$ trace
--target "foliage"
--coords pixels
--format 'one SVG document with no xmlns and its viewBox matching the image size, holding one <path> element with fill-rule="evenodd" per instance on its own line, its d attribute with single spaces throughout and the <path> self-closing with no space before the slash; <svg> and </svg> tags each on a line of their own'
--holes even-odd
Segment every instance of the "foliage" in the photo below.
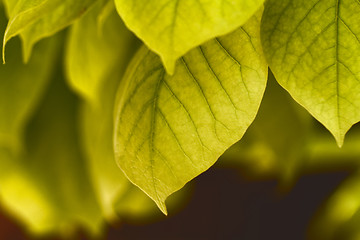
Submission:
<svg viewBox="0 0 360 240">
<path fill-rule="evenodd" d="M 222 164 L 231 164 L 241 168 L 245 175 L 262 178 L 266 177 L 275 178 L 284 186 L 290 187 L 299 176 L 310 172 L 335 170 L 339 168 L 359 169 L 360 131 L 354 129 L 344 143 L 345 134 L 360 118 L 360 4 L 357 0 L 266 0 L 211 0 L 149 0 L 144 2 L 137 0 L 2 0 L 0 27 L 3 34 L 3 59 L 7 64 L 0 66 L 0 186 L 1 202 L 9 212 L 21 220 L 30 232 L 41 234 L 53 232 L 68 233 L 81 225 L 94 235 L 100 234 L 105 221 L 112 221 L 130 215 L 140 218 L 154 211 L 153 200 L 163 213 L 167 214 L 165 200 L 215 163 L 222 154 Z M 355 170 L 353 174 L 319 211 L 308 234 L 315 239 L 352 239 L 360 234 L 356 226 L 360 220 L 359 173 Z M 330 131 L 341 150 L 317 121 Z M 177 205 L 184 193 L 168 204 Z"/>
</svg>

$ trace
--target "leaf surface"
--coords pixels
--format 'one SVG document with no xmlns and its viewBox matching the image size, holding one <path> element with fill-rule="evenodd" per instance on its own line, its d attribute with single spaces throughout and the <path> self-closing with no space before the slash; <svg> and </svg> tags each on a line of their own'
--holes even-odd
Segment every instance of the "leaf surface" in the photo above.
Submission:
<svg viewBox="0 0 360 240">
<path fill-rule="evenodd" d="M 50 36 L 69 25 L 83 14 L 96 0 L 82 0 L 82 1 L 66 0 L 5 0 L 4 4 L 7 10 L 9 17 L 9 21 L 5 33 L 3 41 L 3 59 L 5 59 L 5 47 L 7 42 L 13 37 L 20 34 L 23 42 L 23 50 L 25 62 L 29 59 L 33 45 L 42 38 Z"/>
<path fill-rule="evenodd" d="M 0 186 L 1 202 L 9 212 L 23 222 L 28 230 L 34 233 L 43 234 L 56 232 L 70 237 L 79 226 L 86 228 L 90 233 L 99 234 L 102 226 L 102 219 L 100 210 L 93 191 L 85 161 L 81 155 L 76 126 L 77 106 L 77 98 L 71 94 L 63 82 L 60 71 L 57 76 L 38 111 L 27 128 L 26 150 L 17 155 L 11 154 L 1 149 L 0 154 Z"/>
<path fill-rule="evenodd" d="M 294 183 L 303 168 L 304 162 L 304 158 L 308 157 L 307 152 L 307 142 L 312 119 L 306 111 L 298 105 L 276 81 L 272 73 L 270 73 L 264 96 L 258 113 L 254 121 L 247 131 L 242 140 L 234 145 L 226 152 L 222 155 L 220 163 L 238 167 L 242 174 L 250 178 L 274 178 L 278 179 L 281 186 L 287 188 Z"/>
<path fill-rule="evenodd" d="M 73 25 L 70 32 L 67 43 L 66 60 L 66 66 L 69 83 L 75 91 L 91 102 L 96 103 L 99 97 L 101 91 L 107 79 L 115 67 L 123 70 L 130 57 L 128 53 L 134 51 L 136 39 L 126 28 L 118 15 L 115 11 L 114 6 L 111 12 L 105 18 L 103 12 L 107 11 L 108 5 L 104 6 L 104 2 L 99 2 L 89 13 Z"/>
<path fill-rule="evenodd" d="M 115 125 L 115 151 L 118 164 L 132 182 L 138 186 L 154 200 L 162 211 L 166 213 L 164 201 L 169 195 L 178 190 L 186 183 L 209 168 L 227 148 L 240 139 L 255 117 L 265 88 L 267 76 L 267 66 L 262 55 L 259 36 L 259 25 L 260 13 L 249 21 L 245 26 L 226 36 L 212 40 L 191 51 L 178 61 L 173 76 L 167 75 L 158 56 L 144 47 L 137 53 L 124 78 L 123 84 L 120 88 L 120 99 L 115 107 L 117 114 Z"/>
<path fill-rule="evenodd" d="M 33 55 L 28 64 L 23 64 L 21 60 L 20 41 L 15 41 L 9 44 L 8 51 L 9 55 L 7 64 L 0 66 L 0 145 L 10 148 L 14 150 L 21 148 L 23 130 L 24 126 L 41 98 L 52 73 L 56 58 L 58 55 L 59 39 L 56 37 L 40 43 L 35 49 Z M 4 16 L 2 22 L 5 23 Z"/>
<path fill-rule="evenodd" d="M 276 78 L 283 87 L 288 90 L 292 97 L 304 107 L 333 134 L 339 146 L 343 144 L 344 136 L 353 124 L 360 120 L 360 69 L 360 3 L 356 0 L 333 0 L 329 1 L 315 0 L 302 0 L 298 1 L 288 0 L 283 1 L 269 0 L 266 4 L 261 28 L 263 48 L 269 64 Z"/>
<path fill-rule="evenodd" d="M 81 106 L 79 124 L 83 146 L 96 196 L 100 204 L 103 214 L 109 221 L 117 217 L 116 200 L 122 197 L 131 185 L 116 164 L 113 149 L 113 113 L 116 90 L 128 62 L 136 49 L 136 38 L 126 29 L 116 11 L 112 2 L 100 1 L 90 12 L 72 26 L 68 39 L 66 57 L 67 79 L 72 88 L 86 99 Z"/>
<path fill-rule="evenodd" d="M 260 7 L 264 0 L 214 0 L 210 1 L 204 0 L 148 0 L 144 2 L 143 0 L 115 0 L 117 10 L 129 29 L 133 31 L 150 49 L 159 54 L 168 72 L 173 74 L 176 60 L 191 49 L 199 45 L 212 38 L 229 33 L 245 23 Z"/>
</svg>

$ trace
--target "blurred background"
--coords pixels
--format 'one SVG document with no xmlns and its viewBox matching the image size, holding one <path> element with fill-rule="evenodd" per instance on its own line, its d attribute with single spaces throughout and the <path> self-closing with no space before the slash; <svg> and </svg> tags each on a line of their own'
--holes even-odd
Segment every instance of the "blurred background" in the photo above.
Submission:
<svg viewBox="0 0 360 240">
<path fill-rule="evenodd" d="M 161 216 L 159 212 L 155 219 L 139 222 L 127 219 L 116 225 L 107 227 L 104 239 L 122 239 L 126 240 L 139 239 L 218 239 L 273 239 L 284 240 L 291 239 L 295 240 L 305 239 L 309 223 L 316 211 L 341 182 L 348 176 L 347 172 L 308 175 L 301 177 L 293 189 L 286 194 L 279 192 L 275 181 L 250 181 L 245 179 L 234 169 L 223 168 L 217 165 L 197 178 L 194 183 L 192 196 L 182 208 L 175 211 L 170 209 L 168 217 Z M 3 210 L 0 219 L 0 239 L 7 239 L 20 240 L 31 239 L 14 220 L 3 214 Z M 84 235 L 79 234 L 76 239 L 90 239 Z M 52 235 L 42 239 L 60 239 Z"/>
</svg>

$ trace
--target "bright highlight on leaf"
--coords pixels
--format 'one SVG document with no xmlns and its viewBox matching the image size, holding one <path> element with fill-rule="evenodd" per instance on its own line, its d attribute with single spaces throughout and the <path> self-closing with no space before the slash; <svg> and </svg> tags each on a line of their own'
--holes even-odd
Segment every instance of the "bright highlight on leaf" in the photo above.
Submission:
<svg viewBox="0 0 360 240">
<path fill-rule="evenodd" d="M 96 0 L 83 0 L 79 1 L 69 0 L 3 0 L 9 17 L 8 25 L 3 38 L 3 60 L 5 63 L 5 47 L 7 42 L 13 37 L 20 34 L 23 44 L 23 53 L 25 61 L 29 59 L 33 45 L 38 41 L 43 38 L 50 36 L 69 25 L 83 14 Z"/>
<path fill-rule="evenodd" d="M 26 65 L 22 63 L 21 58 L 20 41 L 10 42 L 8 50 L 8 64 L 0 66 L 0 145 L 16 151 L 21 148 L 24 127 L 41 98 L 51 77 L 58 54 L 59 43 L 61 38 L 53 38 L 40 43 L 34 50 L 34 54 Z"/>
<path fill-rule="evenodd" d="M 213 0 L 211 1 L 203 0 L 115 0 L 117 10 L 129 29 L 133 31 L 150 49 L 159 54 L 163 62 L 168 73 L 173 74 L 176 60 L 191 49 L 215 37 L 229 33 L 245 23 L 261 6 L 264 0 Z"/>
<path fill-rule="evenodd" d="M 136 49 L 132 43 L 136 42 L 134 37 L 123 25 L 119 17 L 114 8 L 114 6 L 107 17 L 103 15 L 103 11 L 109 8 L 106 4 L 102 9 L 95 8 L 73 26 L 68 43 L 67 59 L 68 79 L 73 88 L 81 94 L 88 100 L 83 103 L 81 109 L 81 121 L 79 125 L 81 129 L 84 148 L 87 158 L 92 181 L 95 189 L 96 196 L 102 209 L 103 215 L 109 220 L 115 219 L 117 215 L 116 203 L 132 186 L 121 171 L 116 165 L 113 148 L 113 113 L 116 91 L 117 87 L 126 68 L 126 64 L 131 58 Z M 101 29 L 97 28 L 98 21 L 101 16 Z M 84 37 L 89 40 L 84 43 L 83 40 Z"/>
<path fill-rule="evenodd" d="M 115 67 L 123 70 L 129 59 L 129 52 L 133 50 L 132 46 L 134 42 L 137 42 L 134 36 L 124 26 L 114 7 L 110 8 L 110 12 L 105 13 L 109 16 L 104 16 L 103 12 L 108 11 L 109 5 L 104 5 L 104 1 L 101 1 L 86 15 L 72 26 L 68 39 L 66 59 L 66 64 L 68 79 L 71 86 L 86 99 L 94 103 L 98 103 L 100 93 L 105 83 L 112 76 L 110 76 Z"/>
<path fill-rule="evenodd" d="M 120 91 L 120 100 L 116 107 L 117 115 L 115 125 L 115 150 L 118 164 L 130 180 L 150 196 L 164 213 L 166 213 L 165 200 L 168 196 L 182 187 L 189 181 L 209 168 L 225 150 L 240 139 L 256 115 L 265 88 L 267 76 L 267 66 L 263 58 L 260 43 L 259 35 L 260 13 L 251 19 L 245 26 L 228 35 L 210 41 L 191 51 L 178 61 L 173 76 L 167 75 L 158 56 L 145 47 L 138 52 L 129 68 Z"/>
<path fill-rule="evenodd" d="M 91 234 L 100 234 L 102 226 L 102 220 L 101 213 L 94 194 L 87 171 L 86 165 L 80 151 L 76 127 L 77 105 L 77 98 L 66 89 L 62 77 L 57 77 L 54 81 L 41 106 L 29 125 L 26 137 L 26 150 L 18 154 L 8 154 L 4 149 L 0 148 L 0 202 L 6 206 L 8 211 L 12 213 L 18 218 L 25 222 L 29 231 L 37 234 L 54 233 L 54 232 L 64 234 L 64 236 L 73 234 L 72 230 L 79 226 L 85 227 Z"/>
<path fill-rule="evenodd" d="M 223 155 L 224 160 L 233 165 L 238 165 L 243 173 L 247 176 L 251 177 L 258 176 L 278 179 L 281 187 L 289 188 L 297 179 L 307 156 L 307 138 L 312 119 L 306 111 L 298 105 L 276 81 L 273 74 L 269 74 L 267 85 L 260 108 L 254 121 L 247 131 L 243 139 Z"/>
<path fill-rule="evenodd" d="M 282 1 L 270 0 L 266 3 L 261 29 L 264 52 L 270 66 L 280 84 L 289 91 L 293 98 L 302 105 L 333 134 L 339 146 L 343 144 L 344 136 L 353 124 L 360 120 L 360 26 L 360 3 L 356 0 L 333 0 L 329 1 L 307 0 L 286 0 Z"/>
</svg>

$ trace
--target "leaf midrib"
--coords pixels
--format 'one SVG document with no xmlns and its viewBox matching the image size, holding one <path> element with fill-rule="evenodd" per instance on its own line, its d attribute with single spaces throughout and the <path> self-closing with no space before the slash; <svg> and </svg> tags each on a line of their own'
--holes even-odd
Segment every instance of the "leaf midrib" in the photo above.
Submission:
<svg viewBox="0 0 360 240">
<path fill-rule="evenodd" d="M 339 18 L 340 4 L 340 0 L 334 0 L 336 1 L 335 10 L 335 15 L 336 27 L 335 33 L 336 37 L 335 54 L 335 58 L 336 78 L 336 87 L 337 95 L 336 99 L 337 103 L 337 118 L 339 131 L 341 129 L 340 112 L 340 107 L 339 98 L 340 94 L 339 83 Z"/>
</svg>

